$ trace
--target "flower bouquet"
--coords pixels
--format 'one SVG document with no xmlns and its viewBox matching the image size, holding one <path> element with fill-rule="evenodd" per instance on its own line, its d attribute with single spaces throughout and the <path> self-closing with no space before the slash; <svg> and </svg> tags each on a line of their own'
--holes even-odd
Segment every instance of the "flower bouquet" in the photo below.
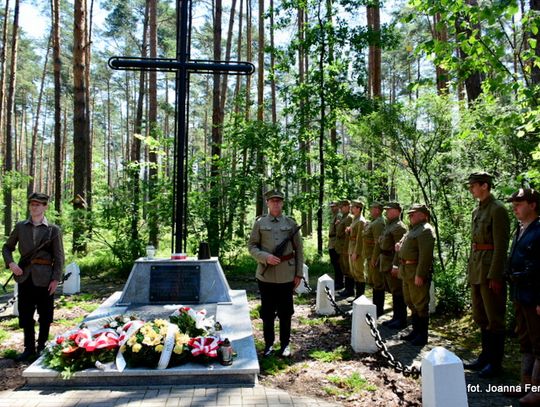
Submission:
<svg viewBox="0 0 540 407">
<path fill-rule="evenodd" d="M 44 365 L 54 370 L 60 371 L 63 378 L 68 379 L 77 371 L 96 366 L 96 362 L 105 363 L 114 361 L 119 343 L 119 336 L 114 330 L 107 328 L 102 329 L 92 332 L 86 328 L 79 328 L 58 336 L 45 348 L 43 360 Z"/>
<path fill-rule="evenodd" d="M 169 318 L 172 323 L 178 326 L 179 331 L 188 335 L 192 338 L 211 335 L 215 333 L 215 331 L 220 329 L 220 324 L 214 321 L 214 316 L 208 317 L 205 309 L 197 311 L 189 307 L 181 307 L 175 311 Z"/>
<path fill-rule="evenodd" d="M 218 352 L 219 346 L 222 342 L 219 337 L 211 336 L 207 336 L 205 337 L 201 337 L 191 338 L 188 345 L 191 351 L 191 355 L 193 359 L 193 361 L 201 363 L 210 363 L 214 362 L 218 360 Z"/>
</svg>

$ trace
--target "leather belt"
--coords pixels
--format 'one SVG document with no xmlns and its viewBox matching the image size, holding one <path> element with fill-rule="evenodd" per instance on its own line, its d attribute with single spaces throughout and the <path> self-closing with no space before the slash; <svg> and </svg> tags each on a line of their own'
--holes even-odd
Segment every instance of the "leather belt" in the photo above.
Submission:
<svg viewBox="0 0 540 407">
<path fill-rule="evenodd" d="M 53 263 L 52 261 L 47 259 L 43 259 L 35 258 L 30 261 L 31 264 L 48 265 L 52 265 Z"/>
<path fill-rule="evenodd" d="M 294 258 L 294 253 L 291 253 L 280 257 L 280 260 L 283 261 L 287 261 Z"/>
<path fill-rule="evenodd" d="M 475 243 L 473 241 L 472 246 L 472 250 L 475 251 L 491 251 L 495 249 L 495 247 L 493 244 Z"/>
<path fill-rule="evenodd" d="M 403 265 L 414 265 L 418 264 L 418 260 L 414 260 L 400 259 L 400 263 Z"/>
</svg>

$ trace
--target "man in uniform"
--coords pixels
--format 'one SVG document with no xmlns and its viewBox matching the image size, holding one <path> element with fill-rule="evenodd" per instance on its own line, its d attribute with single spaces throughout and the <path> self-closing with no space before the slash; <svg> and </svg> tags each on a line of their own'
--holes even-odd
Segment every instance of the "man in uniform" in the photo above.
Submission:
<svg viewBox="0 0 540 407">
<path fill-rule="evenodd" d="M 514 303 L 516 323 L 516 331 L 519 339 L 522 356 L 521 369 L 521 393 L 525 396 L 520 399 L 520 405 L 527 406 L 540 406 L 540 248 L 540 194 L 533 189 L 520 189 L 506 200 L 512 203 L 514 213 L 520 224 L 516 232 L 510 252 L 507 272 L 510 283 L 510 297 Z M 536 386 L 536 392 L 528 392 L 530 384 Z"/>
<path fill-rule="evenodd" d="M 408 341 L 413 345 L 420 346 L 427 344 L 429 319 L 429 292 L 432 270 L 435 235 L 433 227 L 428 223 L 429 217 L 429 209 L 424 205 L 414 203 L 408 211 L 410 225 L 409 230 L 403 237 L 397 245 L 398 261 L 394 266 L 398 268 L 403 285 L 403 291 L 405 302 L 412 312 L 412 320 L 413 330 L 408 334 L 401 337 Z"/>
<path fill-rule="evenodd" d="M 380 253 L 379 260 L 380 271 L 384 276 L 386 285 L 392 295 L 392 301 L 393 315 L 391 320 L 383 322 L 382 324 L 394 329 L 402 329 L 406 327 L 407 311 L 403 296 L 402 280 L 398 278 L 398 270 L 393 268 L 394 261 L 396 256 L 395 247 L 396 243 L 400 241 L 406 231 L 406 227 L 400 219 L 402 209 L 399 203 L 395 202 L 389 202 L 384 208 L 386 211 L 386 224 L 379 238 Z"/>
<path fill-rule="evenodd" d="M 287 357 L 291 354 L 289 345 L 291 329 L 291 320 L 294 312 L 293 299 L 293 290 L 300 284 L 303 274 L 303 265 L 304 261 L 302 240 L 296 222 L 291 218 L 283 215 L 283 195 L 280 191 L 271 190 L 265 194 L 269 214 L 259 217 L 255 222 L 248 243 L 249 252 L 258 262 L 256 273 L 261 299 L 261 305 L 260 314 L 263 321 L 263 332 L 265 344 L 264 356 L 268 356 L 273 353 L 273 346 L 275 338 L 274 323 L 276 315 L 279 319 L 280 341 L 280 355 Z M 286 239 L 289 239 L 286 249 L 279 257 L 274 254 L 275 248 Z"/>
<path fill-rule="evenodd" d="M 350 271 L 355 283 L 355 289 L 354 300 L 364 294 L 365 290 L 364 262 L 363 251 L 363 232 L 366 222 L 365 218 L 362 215 L 363 203 L 360 199 L 351 201 L 353 219 L 350 226 L 348 251 Z"/>
<path fill-rule="evenodd" d="M 379 237 L 381 235 L 385 225 L 383 215 L 382 217 L 383 207 L 381 203 L 374 201 L 370 206 L 371 221 L 366 224 L 363 233 L 363 253 L 364 257 L 367 261 L 368 273 L 368 283 L 372 284 L 373 290 L 373 303 L 377 308 L 377 317 L 380 317 L 384 311 L 385 289 L 385 282 L 383 274 L 379 271 L 379 263 L 380 247 L 378 243 Z"/>
<path fill-rule="evenodd" d="M 345 282 L 345 288 L 339 293 L 339 297 L 346 298 L 354 295 L 354 280 L 350 272 L 348 249 L 349 243 L 349 228 L 352 222 L 353 216 L 349 213 L 350 209 L 350 200 L 344 200 L 340 202 L 341 219 L 336 226 L 336 241 L 335 248 L 340 257 L 340 268 L 343 274 Z"/>
<path fill-rule="evenodd" d="M 343 279 L 343 275 L 341 271 L 340 266 L 339 255 L 335 248 L 336 240 L 336 227 L 339 222 L 340 218 L 339 207 L 336 202 L 331 202 L 329 205 L 331 212 L 331 216 L 329 228 L 329 244 L 328 244 L 330 260 L 334 271 L 335 283 L 335 289 L 340 290 L 344 288 Z"/>
<path fill-rule="evenodd" d="M 54 294 L 61 278 L 64 262 L 64 254 L 61 230 L 58 226 L 48 222 L 45 216 L 49 198 L 46 194 L 33 192 L 28 198 L 30 218 L 24 221 L 18 222 L 3 246 L 2 253 L 5 264 L 11 270 L 18 285 L 19 326 L 24 330 L 24 351 L 16 360 L 23 361 L 28 361 L 34 358 L 45 348 L 54 314 Z M 36 309 L 39 316 L 39 331 L 36 350 L 34 316 Z M 18 265 L 14 260 L 12 255 L 17 245 L 21 258 Z"/>
<path fill-rule="evenodd" d="M 495 198 L 492 194 L 493 176 L 485 172 L 474 172 L 468 178 L 469 190 L 474 198 L 479 201 L 479 205 L 472 212 L 471 249 L 468 266 L 468 280 L 471 286 L 471 294 L 473 314 L 473 319 L 481 329 L 482 345 L 482 350 L 477 360 L 464 366 L 468 369 L 480 372 L 480 376 L 486 378 L 494 377 L 500 373 L 504 348 L 504 344 L 506 297 L 506 286 L 504 280 L 504 267 L 506 262 L 509 236 L 509 216 L 504 204 Z"/>
</svg>

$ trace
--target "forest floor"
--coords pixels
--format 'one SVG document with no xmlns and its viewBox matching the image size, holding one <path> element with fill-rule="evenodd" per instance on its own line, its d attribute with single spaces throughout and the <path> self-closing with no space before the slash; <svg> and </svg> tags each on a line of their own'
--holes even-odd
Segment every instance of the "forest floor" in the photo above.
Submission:
<svg viewBox="0 0 540 407">
<path fill-rule="evenodd" d="M 249 297 L 255 340 L 261 366 L 260 385 L 281 389 L 293 394 L 321 399 L 346 406 L 421 406 L 421 381 L 396 372 L 388 366 L 379 353 L 373 355 L 354 353 L 350 345 L 350 320 L 342 317 L 322 317 L 315 314 L 315 295 L 296 296 L 291 343 L 293 353 L 290 358 L 262 357 L 262 322 L 258 317 L 259 301 L 256 296 L 256 285 L 252 282 L 232 280 L 230 287 L 246 289 Z M 399 333 L 383 327 L 379 327 L 382 338 L 386 341 L 389 351 L 406 366 L 413 365 L 420 367 L 422 357 L 435 346 L 443 346 L 465 359 L 471 359 L 478 351 L 478 334 L 468 314 L 458 319 L 436 315 L 431 319 L 429 344 L 421 349 L 399 340 Z M 58 296 L 56 302 L 55 321 L 51 329 L 51 336 L 62 333 L 77 324 L 113 292 L 121 289 L 121 285 L 109 284 L 83 283 L 83 293 L 75 296 Z M 21 373 L 28 365 L 12 360 L 14 353 L 23 350 L 22 330 L 18 329 L 16 318 L 6 315 L 0 317 L 0 356 L 0 390 L 15 389 L 26 385 Z M 487 392 L 488 384 L 516 384 L 519 377 L 519 361 L 518 346 L 515 338 L 508 338 L 504 360 L 505 370 L 503 376 L 490 382 L 478 378 L 475 373 L 466 372 L 466 384 L 479 385 L 480 392 L 468 392 L 469 406 L 503 406 L 518 405 L 516 400 L 509 399 L 496 392 Z M 345 311 L 351 306 L 344 300 L 339 304 Z M 0 308 L 10 297 L 5 296 L 0 299 Z M 390 317 L 388 313 L 382 316 L 382 320 Z"/>
</svg>

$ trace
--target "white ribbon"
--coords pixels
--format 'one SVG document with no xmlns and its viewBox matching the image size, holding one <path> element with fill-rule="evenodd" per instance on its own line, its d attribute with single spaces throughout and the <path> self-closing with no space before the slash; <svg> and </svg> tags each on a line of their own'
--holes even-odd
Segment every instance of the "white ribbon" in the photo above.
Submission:
<svg viewBox="0 0 540 407">
<path fill-rule="evenodd" d="M 174 324 L 169 323 L 166 337 L 164 343 L 162 352 L 157 367 L 157 369 L 161 370 L 166 369 L 169 363 L 173 350 L 175 346 L 176 338 L 176 334 L 178 331 L 178 326 Z"/>
<path fill-rule="evenodd" d="M 122 372 L 125 368 L 127 364 L 123 356 L 122 347 L 132 336 L 138 332 L 140 328 L 144 325 L 145 322 L 140 320 L 136 320 L 129 322 L 125 325 L 122 330 L 125 331 L 127 328 L 127 332 L 120 334 L 119 346 L 120 348 L 117 354 L 115 362 L 118 371 Z"/>
</svg>

